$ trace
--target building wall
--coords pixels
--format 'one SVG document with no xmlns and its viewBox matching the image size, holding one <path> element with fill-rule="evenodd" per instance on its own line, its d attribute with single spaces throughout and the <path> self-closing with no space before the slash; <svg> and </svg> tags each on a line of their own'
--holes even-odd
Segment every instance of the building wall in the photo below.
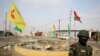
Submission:
<svg viewBox="0 0 100 56">
<path fill-rule="evenodd" d="M 68 32 L 57 32 L 58 36 L 61 36 L 68 35 Z M 76 37 L 75 37 L 75 33 L 73 32 L 71 32 L 71 36 L 72 38 L 77 38 L 78 31 L 77 33 L 76 31 Z"/>
</svg>

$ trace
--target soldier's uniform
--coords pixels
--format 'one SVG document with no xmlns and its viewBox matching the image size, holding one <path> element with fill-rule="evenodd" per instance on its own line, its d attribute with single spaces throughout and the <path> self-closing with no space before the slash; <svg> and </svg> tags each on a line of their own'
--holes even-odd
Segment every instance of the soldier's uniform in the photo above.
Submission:
<svg viewBox="0 0 100 56">
<path fill-rule="evenodd" d="M 69 56 L 92 56 L 92 47 L 88 45 L 84 46 L 82 46 L 78 43 L 74 43 L 76 44 L 72 44 L 70 47 L 69 54 Z"/>
<path fill-rule="evenodd" d="M 78 35 L 79 39 L 79 42 L 71 45 L 69 51 L 69 56 L 92 56 L 92 47 L 91 46 L 86 44 L 88 38 L 87 38 L 89 34 L 88 33 L 88 32 L 83 30 L 81 31 L 80 31 Z M 80 39 L 83 38 L 83 34 L 85 39 L 85 36 L 87 39 L 86 38 L 85 43 L 85 45 L 81 45 L 84 44 L 83 41 L 81 44 L 81 40 L 82 42 L 84 39 Z M 80 37 L 80 36 L 81 36 L 82 37 Z"/>
</svg>

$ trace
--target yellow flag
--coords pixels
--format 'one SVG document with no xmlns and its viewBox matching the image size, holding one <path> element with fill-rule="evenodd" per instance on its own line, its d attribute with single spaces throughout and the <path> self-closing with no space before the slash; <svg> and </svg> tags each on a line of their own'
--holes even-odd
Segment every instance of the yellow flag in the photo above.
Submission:
<svg viewBox="0 0 100 56">
<path fill-rule="evenodd" d="M 9 10 L 7 16 L 8 19 L 17 26 L 21 29 L 23 29 L 27 26 L 26 25 L 21 15 L 16 6 L 14 2 L 12 2 Z"/>
</svg>

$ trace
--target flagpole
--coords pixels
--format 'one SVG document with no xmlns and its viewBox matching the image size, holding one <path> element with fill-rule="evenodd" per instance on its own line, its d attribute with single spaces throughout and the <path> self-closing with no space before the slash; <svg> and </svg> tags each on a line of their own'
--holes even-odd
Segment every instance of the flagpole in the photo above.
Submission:
<svg viewBox="0 0 100 56">
<path fill-rule="evenodd" d="M 9 20 L 9 30 L 11 33 L 11 22 Z"/>
<path fill-rule="evenodd" d="M 59 21 L 59 27 L 58 25 L 59 34 L 58 34 L 60 37 L 60 18 Z"/>
<path fill-rule="evenodd" d="M 30 48 L 32 48 L 31 40 L 32 38 L 32 25 L 30 28 Z"/>
<path fill-rule="evenodd" d="M 5 24 L 4 29 L 4 36 L 6 37 L 7 25 L 7 11 L 6 13 L 6 17 L 4 23 Z"/>
<path fill-rule="evenodd" d="M 8 41 L 9 43 L 9 38 L 7 38 L 7 32 L 6 34 L 7 30 L 7 11 L 6 13 L 5 24 L 5 36 L 7 40 L 7 45 L 9 44 Z M 6 56 L 8 56 L 8 50 L 7 52 L 8 48 L 7 48 L 6 52 Z"/>
<path fill-rule="evenodd" d="M 69 18 L 70 22 L 69 20 L 70 24 L 70 32 L 71 30 L 71 24 L 72 12 L 72 8 L 70 11 L 70 17 Z M 71 31 L 69 35 L 71 38 Z"/>
<path fill-rule="evenodd" d="M 76 25 L 75 20 L 80 21 L 80 23 L 82 23 L 80 19 L 80 15 L 79 17 L 74 9 L 74 26 L 75 32 L 74 33 L 75 39 L 77 37 L 76 34 Z"/>
<path fill-rule="evenodd" d="M 76 23 L 74 18 L 74 31 L 75 29 L 74 35 L 76 39 Z"/>
</svg>

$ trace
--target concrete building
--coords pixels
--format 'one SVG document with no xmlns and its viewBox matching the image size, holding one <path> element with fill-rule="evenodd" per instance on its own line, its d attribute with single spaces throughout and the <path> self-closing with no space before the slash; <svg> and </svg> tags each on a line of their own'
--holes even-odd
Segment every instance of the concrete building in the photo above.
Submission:
<svg viewBox="0 0 100 56">
<path fill-rule="evenodd" d="M 58 36 L 62 36 L 63 38 L 66 34 L 69 38 L 68 30 L 58 30 L 56 31 L 57 35 Z M 77 35 L 80 30 L 71 30 L 70 35 L 71 38 L 77 38 Z"/>
</svg>

